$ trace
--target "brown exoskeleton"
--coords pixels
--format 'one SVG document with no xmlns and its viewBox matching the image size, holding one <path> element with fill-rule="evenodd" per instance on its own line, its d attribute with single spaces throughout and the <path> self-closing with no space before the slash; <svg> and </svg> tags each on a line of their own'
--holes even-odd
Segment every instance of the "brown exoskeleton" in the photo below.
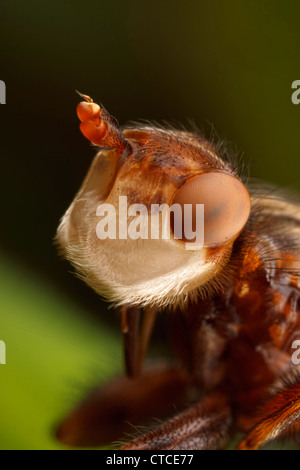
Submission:
<svg viewBox="0 0 300 470">
<path fill-rule="evenodd" d="M 169 416 L 166 420 L 123 445 L 121 449 L 221 449 L 237 429 L 245 434 L 238 449 L 256 449 L 275 438 L 298 431 L 300 410 L 300 377 L 297 364 L 293 363 L 293 341 L 300 338 L 299 296 L 300 208 L 298 203 L 268 189 L 244 184 L 221 148 L 197 134 L 145 125 L 129 127 L 122 130 L 106 110 L 93 102 L 87 95 L 81 95 L 85 99 L 77 107 L 82 133 L 94 144 L 100 148 L 78 193 L 59 225 L 57 238 L 64 255 L 73 265 L 86 283 L 120 310 L 124 344 L 127 375 L 92 393 L 59 427 L 57 435 L 65 443 L 84 446 L 99 445 L 122 437 L 129 423 L 136 425 L 155 417 Z M 175 216 L 170 219 L 170 237 L 131 237 L 100 238 L 97 233 L 99 203 L 109 204 L 116 208 L 116 234 L 122 222 L 118 202 L 120 196 L 126 196 L 128 205 L 143 204 L 147 209 L 140 221 L 150 221 L 152 205 L 192 205 L 192 226 L 195 230 L 196 204 L 204 204 L 204 237 L 202 245 L 195 243 L 195 238 L 176 237 L 174 232 Z M 142 366 L 156 316 L 160 309 L 168 318 L 176 360 L 172 365 Z"/>
</svg>

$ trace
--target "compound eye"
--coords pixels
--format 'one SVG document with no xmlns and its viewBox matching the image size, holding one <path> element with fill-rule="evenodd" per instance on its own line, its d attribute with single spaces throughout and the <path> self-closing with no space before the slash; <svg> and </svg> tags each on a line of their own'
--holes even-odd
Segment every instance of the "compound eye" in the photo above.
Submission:
<svg viewBox="0 0 300 470">
<path fill-rule="evenodd" d="M 190 204 L 192 208 L 187 217 L 182 216 L 182 241 L 192 243 L 196 241 L 196 235 L 193 240 L 186 237 L 186 223 L 190 224 L 195 235 L 199 229 L 199 224 L 196 219 L 196 204 L 204 204 L 204 245 L 217 245 L 225 243 L 236 238 L 247 222 L 250 212 L 250 196 L 245 186 L 235 176 L 220 172 L 208 172 L 197 176 L 189 180 L 180 187 L 173 198 L 172 204 L 178 204 L 181 206 L 183 215 L 187 210 L 184 206 Z M 177 221 L 173 219 L 172 224 Z"/>
</svg>

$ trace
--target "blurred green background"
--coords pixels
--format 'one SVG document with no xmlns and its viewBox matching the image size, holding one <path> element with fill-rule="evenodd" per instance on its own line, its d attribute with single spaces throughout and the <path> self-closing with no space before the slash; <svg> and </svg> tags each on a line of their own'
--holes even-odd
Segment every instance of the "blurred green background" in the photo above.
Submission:
<svg viewBox="0 0 300 470">
<path fill-rule="evenodd" d="M 121 124 L 137 118 L 186 122 L 189 118 L 209 131 L 213 125 L 220 136 L 234 143 L 246 163 L 250 163 L 250 175 L 298 190 L 300 186 L 300 107 L 291 103 L 291 83 L 300 77 L 300 4 L 298 0 L 238 1 L 227 0 L 171 2 L 49 0 L 40 1 L 2 0 L 0 4 L 0 79 L 5 81 L 7 89 L 7 104 L 0 107 L 1 191 L 0 340 L 6 341 L 7 365 L 0 365 L 0 449 L 61 449 L 53 436 L 53 427 L 88 388 L 122 370 L 121 337 L 117 317 L 95 294 L 72 275 L 70 266 L 57 257 L 53 239 L 60 218 L 73 198 L 94 155 L 94 151 L 80 133 L 75 110 L 78 100 L 75 88 L 102 102 Z"/>
</svg>

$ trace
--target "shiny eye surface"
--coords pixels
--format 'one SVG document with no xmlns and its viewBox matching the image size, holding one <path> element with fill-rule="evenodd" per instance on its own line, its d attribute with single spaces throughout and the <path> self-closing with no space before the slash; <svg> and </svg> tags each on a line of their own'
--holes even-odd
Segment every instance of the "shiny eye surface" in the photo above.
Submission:
<svg viewBox="0 0 300 470">
<path fill-rule="evenodd" d="M 245 186 L 235 177 L 229 174 L 220 172 L 208 172 L 197 176 L 189 180 L 180 187 L 173 198 L 172 204 L 179 204 L 184 214 L 184 205 L 191 204 L 192 208 L 191 212 L 192 220 L 188 223 L 191 223 L 192 230 L 196 232 L 196 204 L 204 204 L 204 245 L 216 245 L 224 243 L 233 239 L 239 234 L 247 222 L 250 212 L 250 196 Z M 185 231 L 185 226 L 182 231 L 183 235 L 182 241 L 192 242 L 194 241 L 184 237 Z"/>
</svg>

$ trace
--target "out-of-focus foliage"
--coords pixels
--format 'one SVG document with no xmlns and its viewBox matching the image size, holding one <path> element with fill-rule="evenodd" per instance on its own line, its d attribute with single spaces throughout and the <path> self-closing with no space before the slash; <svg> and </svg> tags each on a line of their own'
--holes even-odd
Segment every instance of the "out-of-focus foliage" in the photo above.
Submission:
<svg viewBox="0 0 300 470">
<path fill-rule="evenodd" d="M 56 288 L 30 272 L 13 264 L 1 254 L 0 276 L 1 290 L 0 302 L 1 318 L 0 336 L 6 345 L 6 364 L 0 365 L 0 449 L 57 449 L 62 448 L 54 438 L 54 429 L 58 422 L 66 413 L 88 390 L 99 382 L 104 381 L 115 372 L 120 370 L 121 363 L 120 344 L 116 335 L 106 327 L 86 318 L 75 303 L 58 292 Z"/>
</svg>

